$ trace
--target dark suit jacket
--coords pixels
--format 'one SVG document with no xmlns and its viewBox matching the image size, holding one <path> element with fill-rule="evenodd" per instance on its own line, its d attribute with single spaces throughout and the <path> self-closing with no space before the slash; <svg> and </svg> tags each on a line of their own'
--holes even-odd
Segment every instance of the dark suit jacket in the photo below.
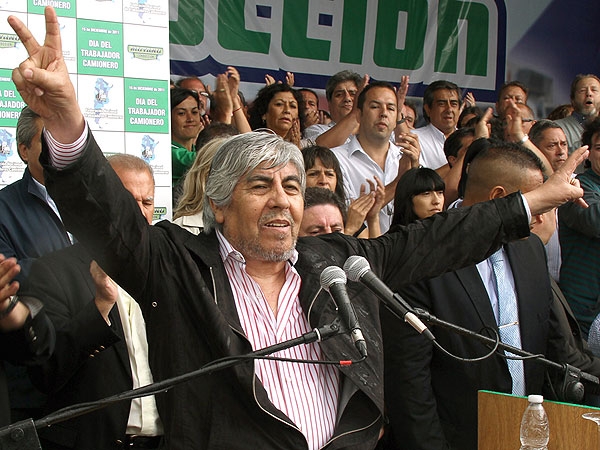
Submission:
<svg viewBox="0 0 600 450">
<path fill-rule="evenodd" d="M 565 297 L 556 282 L 551 278 L 551 284 L 553 296 L 553 300 L 550 328 L 560 330 L 560 334 L 551 336 L 552 341 L 547 354 L 548 359 L 561 363 L 565 362 L 583 371 L 600 378 L 600 358 L 594 356 L 583 337 L 579 324 Z M 599 394 L 599 387 L 585 383 L 585 403 L 596 407 L 597 398 L 590 397 L 590 394 Z M 561 373 L 550 373 L 553 389 L 559 391 L 563 384 L 564 378 Z"/>
<path fill-rule="evenodd" d="M 56 329 L 57 337 L 55 351 L 47 363 L 30 370 L 32 379 L 38 388 L 48 394 L 47 413 L 72 404 L 100 399 L 132 388 L 131 371 L 120 318 L 116 305 L 109 315 L 111 323 L 109 327 L 94 304 L 95 288 L 89 270 L 91 259 L 80 243 L 37 259 L 32 266 L 30 275 L 21 289 L 21 293 L 41 299 Z M 40 436 L 44 450 L 65 448 L 81 450 L 113 449 L 114 442 L 124 437 L 131 401 L 124 401 L 114 405 L 41 430 Z"/>
<path fill-rule="evenodd" d="M 505 360 L 496 354 L 484 361 L 471 363 L 454 360 L 443 354 L 428 341 L 382 309 L 382 325 L 384 341 L 386 394 L 385 400 L 391 427 L 389 448 L 416 450 L 420 449 L 437 450 L 447 448 L 466 450 L 477 450 L 477 391 L 483 389 L 511 393 L 512 381 Z M 427 310 L 438 318 L 477 332 L 484 332 L 486 327 L 497 331 L 496 322 L 487 292 L 477 270 L 474 265 L 401 289 L 400 293 L 410 304 Z M 535 235 L 527 239 L 510 243 L 505 246 L 514 276 L 519 305 L 519 318 L 523 349 L 536 354 L 546 354 L 549 340 L 549 320 L 552 298 L 543 245 Z M 490 351 L 477 340 L 459 335 L 438 327 L 433 327 L 432 331 L 441 345 L 452 353 L 464 358 L 473 358 L 484 355 Z M 545 369 L 544 365 L 531 361 L 525 361 L 525 377 L 527 394 L 542 393 Z"/>
<path fill-rule="evenodd" d="M 240 324 L 230 284 L 220 257 L 215 234 L 195 236 L 175 225 L 164 221 L 154 226 L 148 225 L 131 195 L 126 192 L 91 136 L 80 159 L 60 172 L 49 167 L 46 148 L 42 154 L 48 189 L 58 204 L 65 223 L 111 277 L 140 303 L 147 324 L 151 368 L 157 380 L 191 371 L 220 357 L 244 354 L 252 350 Z M 528 234 L 528 220 L 519 196 L 510 197 L 435 217 L 409 229 L 403 228 L 374 240 L 360 240 L 338 234 L 298 239 L 299 258 L 296 267 L 302 279 L 299 301 L 312 327 L 328 324 L 337 316 L 335 305 L 319 285 L 319 274 L 329 265 L 342 265 L 348 256 L 358 254 L 369 258 L 375 272 L 394 287 L 472 263 L 489 255 L 502 243 Z M 308 447 L 303 434 L 270 400 L 251 363 L 244 364 L 180 385 L 157 397 L 157 406 L 162 417 L 168 449 L 300 449 Z M 369 358 L 363 363 L 340 368 L 339 417 L 328 449 L 372 449 L 376 445 L 383 414 L 383 369 L 378 300 L 362 286 L 355 284 L 348 288 L 369 347 Z M 352 359 L 357 353 L 350 336 L 344 335 L 324 341 L 321 345 L 324 359 Z M 465 242 L 452 238 L 463 233 L 468 230 L 472 240 Z M 436 251 L 442 242 L 447 242 L 443 252 Z"/>
<path fill-rule="evenodd" d="M 4 369 L 2 362 L 7 361 L 13 364 L 21 364 L 25 365 L 40 364 L 50 356 L 54 347 L 55 339 L 54 329 L 46 314 L 45 309 L 43 309 L 27 319 L 23 327 L 18 330 L 6 333 L 0 333 L 0 427 L 9 425 L 11 421 L 8 394 Z"/>
<path fill-rule="evenodd" d="M 21 282 L 25 279 L 35 258 L 70 245 L 71 243 L 62 222 L 54 211 L 48 205 L 28 169 L 24 169 L 23 178 L 0 190 L 0 252 L 6 257 L 15 257 L 21 267 L 21 272 L 14 278 Z M 43 395 L 33 388 L 24 368 L 7 365 L 6 371 L 10 388 L 11 408 L 28 409 L 27 416 L 35 412 L 34 410 L 41 407 L 45 400 Z"/>
</svg>

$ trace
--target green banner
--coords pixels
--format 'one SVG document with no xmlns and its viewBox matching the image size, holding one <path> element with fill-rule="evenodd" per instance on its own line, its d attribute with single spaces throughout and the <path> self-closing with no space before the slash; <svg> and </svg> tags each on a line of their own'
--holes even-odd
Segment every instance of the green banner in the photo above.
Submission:
<svg viewBox="0 0 600 450">
<path fill-rule="evenodd" d="M 125 79 L 125 131 L 129 132 L 160 133 L 169 133 L 169 86 L 167 82 L 163 80 L 157 80 Z"/>
<path fill-rule="evenodd" d="M 76 0 L 28 0 L 28 12 L 38 14 L 44 14 L 44 8 L 47 6 L 52 6 L 55 10 L 58 16 L 69 17 L 76 17 L 77 10 L 76 6 Z"/>
<path fill-rule="evenodd" d="M 26 105 L 17 90 L 11 78 L 12 71 L 4 69 L 0 69 L 0 127 L 15 127 L 21 111 Z"/>
<path fill-rule="evenodd" d="M 80 19 L 77 22 L 78 66 L 78 73 L 121 77 L 123 76 L 123 63 L 122 59 L 123 51 L 123 25 L 120 23 L 104 22 Z"/>
</svg>

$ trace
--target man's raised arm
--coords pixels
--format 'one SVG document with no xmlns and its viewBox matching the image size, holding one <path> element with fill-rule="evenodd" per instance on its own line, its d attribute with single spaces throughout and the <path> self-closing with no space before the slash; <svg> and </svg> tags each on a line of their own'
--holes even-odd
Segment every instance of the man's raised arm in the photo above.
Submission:
<svg viewBox="0 0 600 450">
<path fill-rule="evenodd" d="M 27 50 L 29 57 L 13 70 L 12 77 L 17 89 L 25 102 L 43 119 L 45 127 L 58 142 L 68 144 L 75 142 L 83 133 L 85 126 L 84 118 L 78 105 L 74 88 L 71 82 L 63 56 L 59 25 L 55 10 L 51 7 L 45 7 L 46 34 L 44 43 L 41 47 L 28 28 L 16 16 L 8 16 L 8 22 L 16 33 Z"/>
</svg>

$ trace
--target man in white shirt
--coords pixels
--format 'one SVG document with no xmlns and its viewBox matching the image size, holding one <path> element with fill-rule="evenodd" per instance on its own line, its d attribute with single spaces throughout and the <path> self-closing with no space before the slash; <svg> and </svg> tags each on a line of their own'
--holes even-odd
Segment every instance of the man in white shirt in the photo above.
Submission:
<svg viewBox="0 0 600 450">
<path fill-rule="evenodd" d="M 393 214 L 393 207 L 390 203 L 393 199 L 397 182 L 402 174 L 409 169 L 418 165 L 418 157 L 419 151 L 418 140 L 410 134 L 404 136 L 400 139 L 403 146 L 402 150 L 390 141 L 390 137 L 396 126 L 398 115 L 396 93 L 393 86 L 386 82 L 375 82 L 366 86 L 359 95 L 357 102 L 358 109 L 360 113 L 360 134 L 351 136 L 349 143 L 332 149 L 339 161 L 344 179 L 347 199 L 354 200 L 360 196 L 361 186 L 376 177 L 385 185 L 385 205 L 380 212 L 380 222 L 381 232 L 385 233 L 389 228 Z"/>
<path fill-rule="evenodd" d="M 446 138 L 455 131 L 460 113 L 460 92 L 457 85 L 448 81 L 440 80 L 432 83 L 427 87 L 424 93 L 423 104 L 424 119 L 430 123 L 423 127 L 415 129 L 413 132 L 418 135 L 421 146 L 420 163 L 425 167 L 436 169 L 446 164 L 446 159 L 443 147 Z"/>
<path fill-rule="evenodd" d="M 549 162 L 553 171 L 557 169 L 564 164 L 568 156 L 568 146 L 567 139 L 563 130 L 556 122 L 545 119 L 539 121 L 533 126 L 529 132 L 529 136 L 533 144 L 545 155 Z M 558 210 L 555 217 L 556 226 L 552 235 L 546 244 L 546 250 L 548 258 L 548 266 L 550 274 L 555 281 L 559 283 L 560 269 L 562 261 L 558 230 Z"/>
<path fill-rule="evenodd" d="M 338 123 L 352 111 L 355 98 L 359 89 L 363 82 L 362 78 L 358 73 L 347 70 L 344 70 L 331 76 L 326 85 L 326 93 L 331 121 L 327 124 L 316 124 L 308 127 L 304 130 L 303 137 L 306 139 L 319 145 L 327 145 L 318 141 L 317 138 Z"/>
</svg>

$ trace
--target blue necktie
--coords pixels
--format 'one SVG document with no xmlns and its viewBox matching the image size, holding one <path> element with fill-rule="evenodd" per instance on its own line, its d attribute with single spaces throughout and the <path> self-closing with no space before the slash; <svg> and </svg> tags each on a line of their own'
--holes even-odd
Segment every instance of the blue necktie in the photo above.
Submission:
<svg viewBox="0 0 600 450">
<path fill-rule="evenodd" d="M 517 348 L 521 348 L 521 340 L 519 322 L 517 299 L 515 293 L 507 276 L 506 263 L 503 253 L 499 250 L 488 258 L 492 264 L 493 272 L 496 279 L 498 304 L 498 325 L 501 342 Z M 507 359 L 508 366 L 513 382 L 512 395 L 525 396 L 525 391 L 524 368 L 522 360 L 517 360 Z M 512 355 L 509 351 L 507 354 Z"/>
</svg>

